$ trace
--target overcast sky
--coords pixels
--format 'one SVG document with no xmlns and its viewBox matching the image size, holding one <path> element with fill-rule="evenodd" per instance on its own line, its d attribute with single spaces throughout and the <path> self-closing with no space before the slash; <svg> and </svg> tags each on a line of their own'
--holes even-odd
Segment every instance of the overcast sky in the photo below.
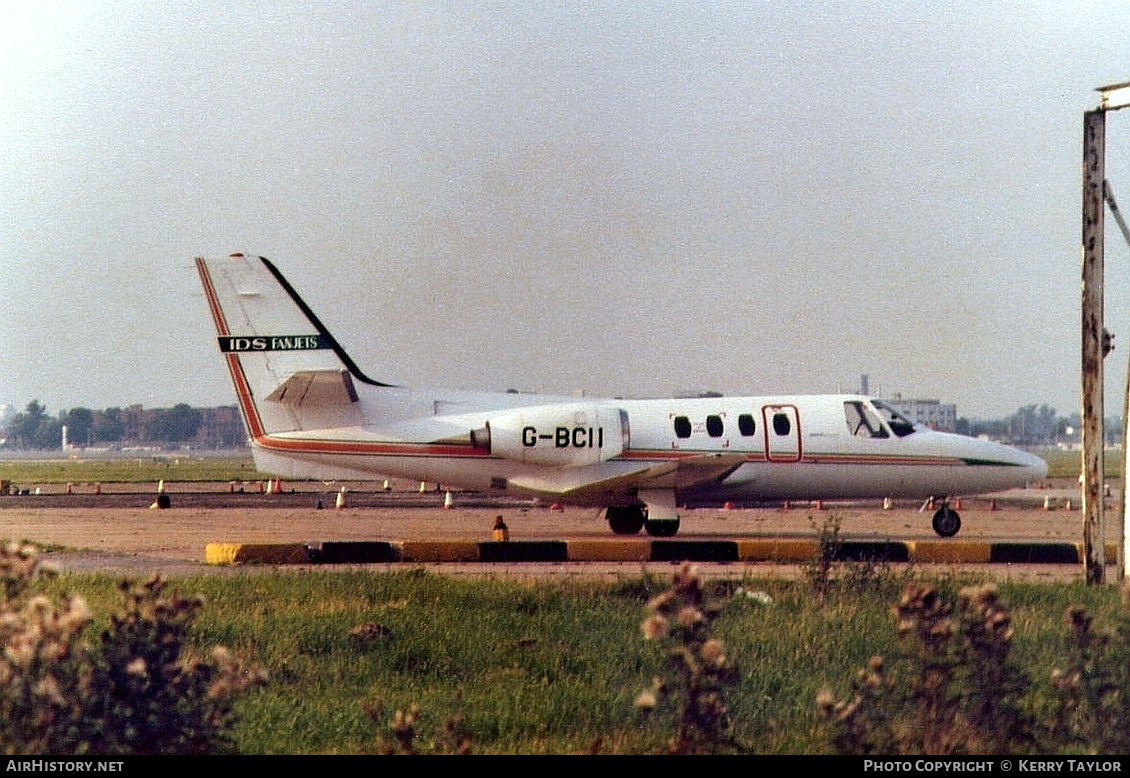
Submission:
<svg viewBox="0 0 1130 778">
<path fill-rule="evenodd" d="M 866 374 L 872 393 L 955 402 L 960 416 L 997 419 L 1031 403 L 1074 414 L 1080 407 L 1081 161 L 1083 112 L 1099 105 L 1096 88 L 1130 79 L 1130 39 L 1124 2 L 901 2 L 802 0 L 771 2 L 117 2 L 0 3 L 0 402 L 21 410 L 36 399 L 53 415 L 72 407 L 234 405 L 192 259 L 241 251 L 274 260 L 368 375 L 395 384 L 640 396 L 707 390 L 755 394 L 856 390 Z M 1106 414 L 1118 415 L 1130 344 L 1130 250 L 1107 216 L 1105 320 L 1117 347 L 1106 363 Z M 1130 110 L 1107 118 L 1107 176 L 1130 211 Z"/>
</svg>

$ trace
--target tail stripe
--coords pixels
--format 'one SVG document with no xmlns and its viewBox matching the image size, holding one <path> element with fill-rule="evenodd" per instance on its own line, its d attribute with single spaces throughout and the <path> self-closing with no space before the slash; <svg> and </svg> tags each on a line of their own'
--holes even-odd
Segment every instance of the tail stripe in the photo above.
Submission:
<svg viewBox="0 0 1130 778">
<path fill-rule="evenodd" d="M 291 298 L 296 305 L 314 326 L 325 343 L 334 351 L 337 356 L 355 378 L 364 383 L 376 386 L 388 387 L 392 385 L 377 381 L 366 376 L 348 355 L 328 330 L 285 278 L 269 260 L 263 257 L 258 257 L 261 261 Z"/>
<path fill-rule="evenodd" d="M 258 440 L 264 436 L 264 429 L 253 400 L 251 391 L 239 361 L 238 352 L 228 352 L 224 354 L 236 391 L 237 399 L 246 423 L 250 437 L 254 440 Z M 230 332 L 209 273 L 203 259 L 197 257 L 196 264 L 217 331 L 221 339 L 230 336 Z"/>
</svg>

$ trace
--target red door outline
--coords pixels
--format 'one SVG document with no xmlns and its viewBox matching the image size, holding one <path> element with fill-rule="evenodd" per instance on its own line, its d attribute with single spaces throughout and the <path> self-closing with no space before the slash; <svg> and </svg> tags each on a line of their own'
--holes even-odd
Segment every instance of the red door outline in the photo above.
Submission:
<svg viewBox="0 0 1130 778">
<path fill-rule="evenodd" d="M 762 411 L 767 459 L 773 462 L 797 462 L 802 458 L 799 409 L 791 404 L 764 405 Z"/>
</svg>

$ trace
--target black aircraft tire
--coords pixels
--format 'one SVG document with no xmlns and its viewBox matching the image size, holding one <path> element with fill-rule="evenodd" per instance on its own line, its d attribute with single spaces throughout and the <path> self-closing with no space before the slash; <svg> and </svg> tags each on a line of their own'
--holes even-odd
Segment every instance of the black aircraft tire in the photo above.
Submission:
<svg viewBox="0 0 1130 778">
<path fill-rule="evenodd" d="M 960 529 L 961 525 L 961 520 L 959 514 L 947 506 L 944 506 L 935 513 L 932 519 L 932 525 L 935 532 L 942 537 L 952 537 L 956 535 Z"/>
<path fill-rule="evenodd" d="M 610 528 L 615 535 L 633 535 L 638 534 L 645 524 L 644 513 L 642 507 L 624 507 L 609 507 L 606 512 L 606 517 Z"/>
<path fill-rule="evenodd" d="M 645 527 L 647 534 L 653 537 L 672 537 L 677 533 L 680 525 L 679 519 L 671 520 L 649 520 L 645 522 Z"/>
</svg>

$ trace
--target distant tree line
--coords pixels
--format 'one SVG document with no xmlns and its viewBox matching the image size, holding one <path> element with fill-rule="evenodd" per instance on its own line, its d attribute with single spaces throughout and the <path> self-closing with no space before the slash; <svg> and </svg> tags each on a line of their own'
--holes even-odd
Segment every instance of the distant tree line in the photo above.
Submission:
<svg viewBox="0 0 1130 778">
<path fill-rule="evenodd" d="M 1015 445 L 1028 446 L 1071 444 L 1080 442 L 1081 416 L 1077 413 L 1070 416 L 1060 416 L 1051 406 L 1031 404 L 1020 408 L 1016 413 L 1002 419 L 973 421 L 963 418 L 957 419 L 956 432 L 973 436 L 983 436 Z M 1121 444 L 1123 425 L 1121 417 L 1111 417 L 1104 420 L 1104 435 L 1109 446 Z"/>
<path fill-rule="evenodd" d="M 59 449 L 63 445 L 64 428 L 68 445 L 76 447 L 116 447 L 142 445 L 179 447 L 189 445 L 212 448 L 231 448 L 246 445 L 246 436 L 242 422 L 234 406 L 212 409 L 195 409 L 186 404 L 179 404 L 171 408 L 144 409 L 140 406 L 116 407 L 97 411 L 82 407 L 63 411 L 54 416 L 49 415 L 45 406 L 35 399 L 0 428 L 0 446 L 15 449 Z"/>
</svg>

